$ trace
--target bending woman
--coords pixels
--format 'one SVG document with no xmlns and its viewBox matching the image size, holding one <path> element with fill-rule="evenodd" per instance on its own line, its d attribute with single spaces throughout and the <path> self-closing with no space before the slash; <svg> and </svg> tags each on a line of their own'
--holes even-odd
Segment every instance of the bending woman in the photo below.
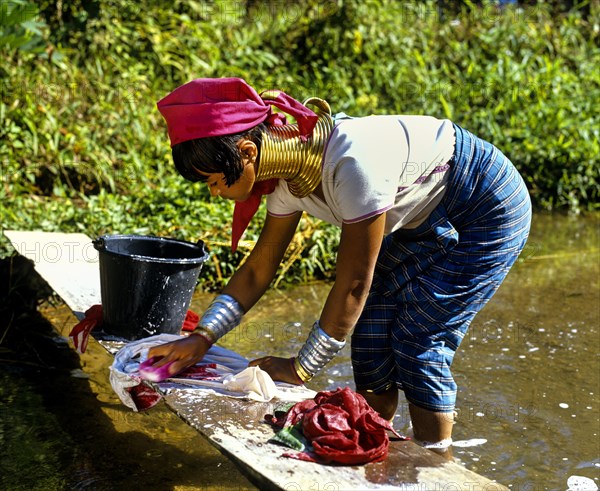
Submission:
<svg viewBox="0 0 600 491">
<path fill-rule="evenodd" d="M 152 349 L 150 356 L 162 356 L 161 364 L 173 361 L 173 374 L 201 360 L 212 344 L 236 326 L 269 287 L 304 211 L 341 228 L 335 280 L 320 315 L 301 350 L 291 358 L 266 357 L 251 361 L 269 373 L 273 379 L 294 384 L 307 382 L 351 340 L 352 362 L 356 388 L 383 417 L 393 419 L 401 389 L 409 404 L 415 439 L 431 446 L 447 446 L 451 441 L 457 387 L 450 369 L 455 353 L 473 319 L 497 290 L 526 242 L 531 222 L 531 205 L 526 186 L 512 163 L 497 148 L 448 120 L 419 115 L 331 116 L 325 101 L 312 100 L 316 113 L 282 92 L 270 92 L 260 95 L 240 78 L 196 79 L 176 89 L 157 104 L 167 123 L 175 166 L 187 180 L 207 182 L 211 195 L 236 201 L 233 228 L 234 246 L 260 203 L 261 195 L 267 194 L 267 215 L 259 237 L 249 257 L 207 309 L 192 336 Z M 298 123 L 289 126 L 271 105 L 294 117 Z"/>
</svg>

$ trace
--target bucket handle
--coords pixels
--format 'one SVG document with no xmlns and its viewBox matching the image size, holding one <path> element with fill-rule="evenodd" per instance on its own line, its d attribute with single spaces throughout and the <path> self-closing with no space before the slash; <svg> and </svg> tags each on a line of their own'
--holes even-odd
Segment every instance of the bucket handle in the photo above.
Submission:
<svg viewBox="0 0 600 491">
<path fill-rule="evenodd" d="M 91 241 L 95 249 L 99 251 L 101 250 L 105 250 L 106 246 L 106 244 L 104 238 L 100 237 L 99 237 Z"/>
<path fill-rule="evenodd" d="M 195 245 L 198 247 L 199 247 L 203 254 L 207 256 L 208 253 L 206 249 L 206 245 L 204 241 L 200 239 L 201 240 L 197 240 Z"/>
</svg>

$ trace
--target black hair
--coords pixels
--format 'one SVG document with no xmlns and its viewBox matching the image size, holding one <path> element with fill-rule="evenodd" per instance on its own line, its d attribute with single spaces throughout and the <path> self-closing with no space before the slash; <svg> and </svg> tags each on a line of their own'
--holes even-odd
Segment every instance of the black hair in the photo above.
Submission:
<svg viewBox="0 0 600 491">
<path fill-rule="evenodd" d="M 175 166 L 179 173 L 186 179 L 193 182 L 206 181 L 206 177 L 200 175 L 197 171 L 208 173 L 224 173 L 225 185 L 229 186 L 235 183 L 241 176 L 243 169 L 241 154 L 237 144 L 241 138 L 251 139 L 257 146 L 258 151 L 257 162 L 258 162 L 262 140 L 262 134 L 266 129 L 266 125 L 262 123 L 247 131 L 235 134 L 194 139 L 176 144 L 172 148 L 172 153 Z"/>
</svg>

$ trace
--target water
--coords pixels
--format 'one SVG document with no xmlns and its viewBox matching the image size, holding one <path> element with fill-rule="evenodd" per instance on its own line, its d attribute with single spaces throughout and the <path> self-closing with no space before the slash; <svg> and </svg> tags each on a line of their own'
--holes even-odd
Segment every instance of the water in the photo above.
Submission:
<svg viewBox="0 0 600 491">
<path fill-rule="evenodd" d="M 600 363 L 599 359 L 600 337 L 600 259 L 598 221 L 537 215 L 529 242 L 523 254 L 494 298 L 476 318 L 455 359 L 454 372 L 459 388 L 458 404 L 459 416 L 454 432 L 454 440 L 486 439 L 487 443 L 475 447 L 455 448 L 453 454 L 469 468 L 516 490 L 566 490 L 568 476 L 577 475 L 599 480 L 600 474 Z M 304 335 L 322 306 L 328 291 L 328 285 L 314 285 L 271 295 L 261 301 L 257 312 L 249 312 L 247 325 L 225 341 L 246 356 L 269 354 L 285 356 L 296 352 L 305 336 L 295 336 L 294 327 L 284 323 L 293 321 L 301 324 Z M 314 386 L 331 389 L 352 381 L 347 347 L 343 355 L 314 380 Z M 402 403 L 394 422 L 400 429 L 408 425 L 408 407 Z"/>
<path fill-rule="evenodd" d="M 537 215 L 527 248 L 494 298 L 475 320 L 456 357 L 453 370 L 459 386 L 458 406 L 459 415 L 454 432 L 455 440 L 477 445 L 454 447 L 454 457 L 473 470 L 518 491 L 567 490 L 570 476 L 585 476 L 600 485 L 600 333 L 600 263 L 598 219 Z M 74 489 L 137 489 L 210 490 L 248 489 L 253 487 L 232 464 L 163 406 L 138 415 L 125 409 L 111 391 L 106 371 L 111 359 L 95 342 L 81 358 L 84 380 L 65 372 L 44 388 L 27 381 L 14 386 L 16 378 L 0 363 L 4 395 L 10 393 L 17 416 L 10 417 L 14 426 L 35 420 L 51 446 L 44 447 L 33 434 L 28 436 L 37 454 L 33 461 L 44 463 L 42 477 Z M 224 338 L 222 344 L 250 358 L 268 355 L 289 356 L 297 351 L 325 301 L 330 285 L 316 284 L 267 294 L 247 316 L 244 324 Z M 348 346 L 339 357 L 310 383 L 313 389 L 331 389 L 352 383 Z M 73 319 L 65 307 L 46 307 L 45 313 L 64 334 L 73 326 Z M 1 470 L 18 470 L 32 461 L 32 455 L 16 455 L 8 466 L 3 461 Z M 408 425 L 407 405 L 401 402 L 394 424 L 403 431 Z M 211 295 L 196 294 L 190 308 L 200 313 L 210 301 Z M 5 489 L 54 489 L 50 487 L 1 487 Z M 44 390 L 53 392 L 50 407 Z"/>
</svg>

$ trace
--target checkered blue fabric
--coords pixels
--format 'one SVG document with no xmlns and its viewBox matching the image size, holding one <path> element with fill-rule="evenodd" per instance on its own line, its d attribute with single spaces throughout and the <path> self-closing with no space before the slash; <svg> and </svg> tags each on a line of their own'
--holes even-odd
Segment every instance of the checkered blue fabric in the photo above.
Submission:
<svg viewBox="0 0 600 491">
<path fill-rule="evenodd" d="M 448 412 L 454 409 L 457 387 L 450 370 L 455 353 L 476 313 L 480 311 L 496 291 L 524 246 L 528 236 L 531 219 L 531 201 L 524 182 L 511 162 L 494 146 L 455 125 L 456 135 L 455 153 L 452 159 L 447 190 L 442 201 L 423 224 L 412 230 L 399 230 L 385 237 L 376 267 L 372 288 L 365 307 L 352 335 L 352 362 L 357 389 L 381 392 L 395 384 L 404 391 L 407 400 L 420 407 L 437 412 Z"/>
</svg>

